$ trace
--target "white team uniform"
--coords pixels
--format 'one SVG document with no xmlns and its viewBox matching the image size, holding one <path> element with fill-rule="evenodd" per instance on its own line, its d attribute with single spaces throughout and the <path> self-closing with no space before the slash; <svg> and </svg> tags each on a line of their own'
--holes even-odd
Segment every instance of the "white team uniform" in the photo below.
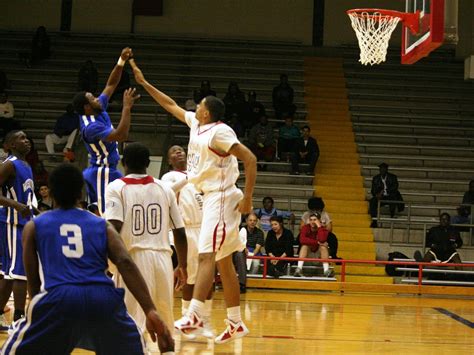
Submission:
<svg viewBox="0 0 474 355">
<path fill-rule="evenodd" d="M 187 158 L 188 181 L 196 186 L 197 191 L 203 193 L 203 215 L 199 240 L 199 253 L 215 252 L 217 261 L 237 251 L 241 250 L 245 247 L 239 237 L 239 226 L 241 216 L 236 207 L 243 196 L 242 191 L 235 186 L 239 173 L 237 158 L 228 153 L 233 145 L 240 143 L 232 129 L 224 123 L 215 122 L 200 126 L 194 112 L 185 112 L 186 123 L 190 128 L 190 137 Z"/>
<path fill-rule="evenodd" d="M 109 184 L 106 190 L 106 202 L 105 219 L 110 220 L 117 220 L 123 222 L 122 228 L 120 233 L 128 251 L 142 273 L 148 287 L 157 310 L 171 332 L 174 328 L 173 307 L 173 269 L 171 257 L 172 253 L 168 233 L 169 229 L 183 228 L 184 224 L 172 189 L 166 184 L 148 175 L 130 174 L 123 178 L 118 179 Z M 145 329 L 145 315 L 132 294 L 127 290 L 125 297 L 125 303 L 130 314 L 141 328 Z M 115 279 L 117 287 L 127 287 L 118 273 Z"/>
<path fill-rule="evenodd" d="M 187 284 L 194 285 L 196 280 L 199 256 L 198 255 L 198 243 L 202 217 L 203 195 L 197 191 L 194 185 L 187 183 L 176 195 L 178 204 L 184 221 L 187 239 Z M 161 181 L 169 183 L 172 185 L 187 178 L 186 172 L 178 171 L 171 171 L 161 176 Z"/>
</svg>

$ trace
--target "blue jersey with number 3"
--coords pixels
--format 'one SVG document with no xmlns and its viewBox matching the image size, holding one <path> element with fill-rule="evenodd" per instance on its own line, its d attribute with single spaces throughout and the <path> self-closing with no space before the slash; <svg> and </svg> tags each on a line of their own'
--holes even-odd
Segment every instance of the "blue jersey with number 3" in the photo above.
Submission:
<svg viewBox="0 0 474 355">
<path fill-rule="evenodd" d="M 40 272 L 42 279 L 42 290 L 47 290 L 60 285 L 72 284 L 76 285 L 85 284 L 108 284 L 113 285 L 112 281 L 105 273 L 108 266 L 107 259 L 107 242 L 106 221 L 87 211 L 74 208 L 69 210 L 57 209 L 46 212 L 34 219 L 37 249 L 40 263 Z"/>
</svg>

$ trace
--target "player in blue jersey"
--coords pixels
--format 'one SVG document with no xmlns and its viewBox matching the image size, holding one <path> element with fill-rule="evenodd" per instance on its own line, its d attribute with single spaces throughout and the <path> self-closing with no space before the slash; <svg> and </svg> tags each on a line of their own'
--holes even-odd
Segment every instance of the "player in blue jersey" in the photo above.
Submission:
<svg viewBox="0 0 474 355">
<path fill-rule="evenodd" d="M 27 224 L 23 236 L 23 256 L 31 299 L 25 318 L 21 320 L 4 344 L 1 354 L 69 354 L 76 347 L 84 347 L 99 354 L 145 354 L 143 339 L 136 324 L 128 314 L 123 299 L 125 290 L 116 288 L 111 279 L 105 275 L 108 257 L 116 265 L 128 288 L 137 300 L 146 315 L 146 327 L 153 341 L 157 340 L 168 351 L 173 351 L 174 344 L 170 334 L 157 313 L 142 275 L 126 250 L 120 237 L 113 227 L 103 219 L 76 207 L 82 194 L 83 180 L 81 172 L 71 164 L 62 164 L 51 173 L 49 182 L 56 209 L 44 213 Z"/>
<path fill-rule="evenodd" d="M 0 330 L 7 330 L 3 317 L 4 308 L 13 289 L 14 297 L 14 322 L 24 315 L 26 296 L 26 278 L 22 258 L 22 235 L 23 227 L 32 218 L 32 206 L 35 200 L 34 195 L 33 177 L 31 168 L 25 160 L 25 156 L 30 150 L 31 144 L 26 135 L 23 131 L 10 131 L 5 138 L 4 144 L 9 153 L 8 157 L 0 166 L 0 184 L 2 188 L 2 193 L 0 197 L 0 242 L 2 267 L 1 272 L 4 277 L 0 282 Z"/>
<path fill-rule="evenodd" d="M 89 198 L 89 203 L 97 203 L 101 216 L 105 210 L 105 192 L 107 184 L 123 175 L 116 168 L 120 158 L 117 147 L 118 143 L 127 140 L 130 128 L 131 114 L 131 109 L 135 100 L 140 96 L 135 94 L 135 89 L 129 89 L 124 92 L 123 101 L 122 116 L 117 128 L 114 128 L 107 112 L 108 103 L 120 80 L 124 65 L 132 54 L 131 48 L 124 48 L 117 64 L 112 71 L 103 92 L 97 98 L 91 92 L 78 92 L 73 99 L 74 110 L 80 115 L 80 130 L 90 158 L 90 165 L 83 173 Z"/>
</svg>

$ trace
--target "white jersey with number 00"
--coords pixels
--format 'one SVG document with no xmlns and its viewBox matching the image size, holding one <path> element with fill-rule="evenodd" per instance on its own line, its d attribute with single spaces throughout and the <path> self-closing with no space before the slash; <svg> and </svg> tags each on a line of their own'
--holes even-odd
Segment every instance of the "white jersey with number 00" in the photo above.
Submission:
<svg viewBox="0 0 474 355">
<path fill-rule="evenodd" d="M 187 161 L 188 178 L 189 182 L 193 183 L 198 191 L 205 193 L 215 191 L 223 191 L 228 189 L 234 187 L 239 175 L 238 163 L 236 157 L 228 153 L 233 145 L 240 143 L 232 129 L 224 123 L 219 122 L 215 122 L 200 126 L 194 112 L 186 112 L 185 117 L 187 125 L 190 127 L 190 138 L 188 146 Z"/>
<path fill-rule="evenodd" d="M 181 211 L 185 226 L 200 227 L 202 219 L 202 214 L 203 196 L 196 189 L 193 184 L 188 183 L 176 194 L 179 207 Z M 187 178 L 186 172 L 174 170 L 175 171 L 170 171 L 161 177 L 161 181 L 169 183 L 171 185 L 184 180 Z"/>
<path fill-rule="evenodd" d="M 184 224 L 172 189 L 165 183 L 148 175 L 131 174 L 116 180 L 109 184 L 106 191 L 106 206 L 105 219 L 110 220 L 117 220 L 123 222 L 121 236 L 126 245 L 127 250 L 140 249 L 162 250 L 171 252 L 168 229 L 184 228 Z"/>
</svg>

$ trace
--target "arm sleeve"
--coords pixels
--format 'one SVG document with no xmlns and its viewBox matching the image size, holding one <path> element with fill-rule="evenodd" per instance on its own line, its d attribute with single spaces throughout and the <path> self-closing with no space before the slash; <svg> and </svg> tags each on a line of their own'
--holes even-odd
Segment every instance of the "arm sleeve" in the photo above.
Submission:
<svg viewBox="0 0 474 355">
<path fill-rule="evenodd" d="M 290 218 L 292 214 L 291 212 L 287 211 L 276 210 L 277 212 L 277 216 L 280 216 L 284 218 Z"/>
<path fill-rule="evenodd" d="M 326 228 L 322 227 L 320 228 L 318 228 L 317 235 L 317 239 L 319 243 L 325 243 L 327 240 L 329 233 L 329 232 Z"/>
<path fill-rule="evenodd" d="M 269 231 L 267 235 L 267 237 L 265 241 L 265 251 L 267 255 L 274 252 L 273 247 L 273 239 L 271 231 Z"/>
<path fill-rule="evenodd" d="M 107 186 L 106 191 L 105 198 L 106 202 L 105 217 L 106 220 L 117 220 L 123 223 L 124 219 L 124 210 L 119 187 L 115 184 L 112 183 Z"/>
<path fill-rule="evenodd" d="M 241 228 L 239 232 L 239 236 L 242 241 L 246 246 L 247 244 L 247 232 L 246 228 Z"/>
<path fill-rule="evenodd" d="M 195 112 L 190 111 L 186 111 L 185 114 L 185 121 L 189 128 L 190 128 L 194 125 L 197 125 L 198 123 L 198 122 L 195 116 Z"/>
<path fill-rule="evenodd" d="M 184 223 L 177 202 L 175 195 L 172 189 L 168 187 L 167 189 L 168 199 L 170 206 L 170 214 L 169 212 L 170 219 L 169 223 L 170 227 L 170 229 L 173 229 L 184 228 Z"/>
<path fill-rule="evenodd" d="M 83 134 L 85 141 L 90 143 L 95 141 L 104 140 L 109 136 L 113 129 L 110 127 L 105 126 L 104 124 L 96 121 L 90 124 L 83 130 Z"/>
<path fill-rule="evenodd" d="M 109 97 L 106 94 L 102 93 L 98 98 L 98 99 L 102 106 L 102 109 L 105 111 L 107 109 L 109 101 Z"/>
<path fill-rule="evenodd" d="M 310 229 L 310 225 L 306 225 L 301 229 L 300 236 L 300 245 L 306 245 L 312 247 L 310 248 L 315 248 L 318 244 L 318 240 L 315 239 L 310 237 L 309 235 Z"/>
<path fill-rule="evenodd" d="M 228 153 L 231 148 L 236 144 L 240 143 L 234 131 L 228 126 L 223 124 L 219 124 L 216 128 L 216 130 L 213 135 L 211 139 L 209 144 L 211 149 L 215 149 L 222 152 Z"/>
<path fill-rule="evenodd" d="M 263 231 L 259 230 L 258 233 L 256 244 L 258 244 L 262 246 L 263 248 L 265 244 L 264 238 Z"/>
</svg>

